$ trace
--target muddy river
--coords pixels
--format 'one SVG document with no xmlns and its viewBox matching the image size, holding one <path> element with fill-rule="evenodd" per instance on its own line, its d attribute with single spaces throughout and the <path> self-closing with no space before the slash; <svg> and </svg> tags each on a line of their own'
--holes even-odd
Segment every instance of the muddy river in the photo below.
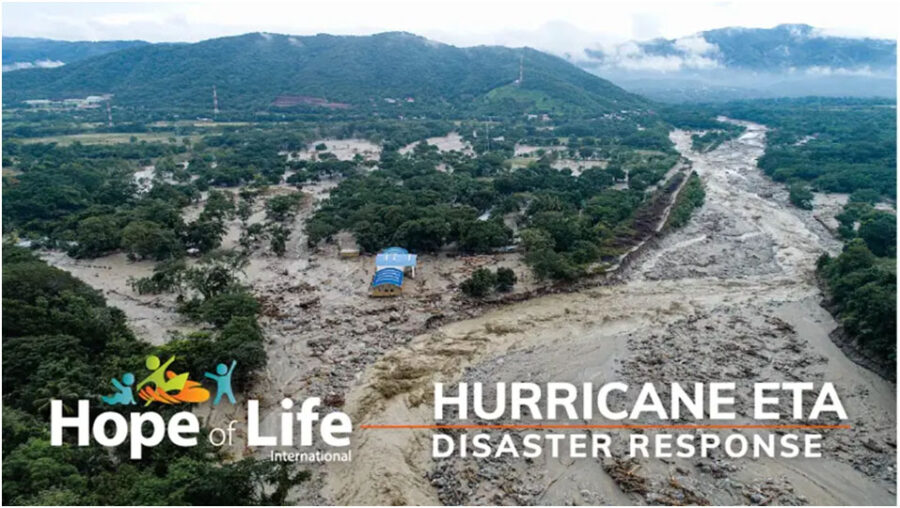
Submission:
<svg viewBox="0 0 900 508">
<path fill-rule="evenodd" d="M 557 381 L 575 383 L 736 381 L 745 401 L 755 381 L 831 381 L 836 385 L 850 418 L 851 429 L 825 431 L 821 459 L 729 459 L 726 455 L 703 458 L 641 459 L 627 473 L 643 487 L 625 490 L 614 474 L 615 459 L 577 459 L 542 457 L 532 460 L 431 459 L 431 430 L 365 429 L 354 432 L 353 462 L 328 464 L 321 495 L 336 504 L 584 504 L 644 504 L 662 501 L 725 504 L 894 504 L 896 495 L 895 386 L 847 359 L 828 337 L 837 324 L 820 305 L 822 296 L 812 277 L 816 258 L 823 252 L 837 253 L 841 246 L 810 213 L 789 206 L 786 189 L 767 180 L 755 164 L 764 149 L 766 128 L 746 122 L 746 133 L 708 153 L 693 153 L 689 132 L 673 131 L 672 140 L 701 176 L 707 188 L 707 201 L 687 226 L 659 240 L 625 271 L 614 285 L 534 299 L 441 327 L 389 352 L 365 371 L 347 395 L 345 408 L 355 424 L 433 424 L 432 382 Z M 753 409 L 737 403 L 738 423 L 749 423 Z M 584 423 L 605 423 L 599 418 Z"/>
<path fill-rule="evenodd" d="M 816 257 L 842 247 L 813 214 L 790 206 L 785 186 L 769 181 L 755 165 L 765 146 L 765 127 L 745 122 L 746 133 L 708 153 L 693 153 L 689 132 L 673 131 L 671 139 L 704 180 L 707 200 L 685 227 L 656 240 L 609 285 L 528 300 L 420 334 L 430 317 L 472 315 L 453 307 L 457 284 L 478 266 L 510 266 L 518 272 L 522 291 L 534 285 L 516 254 L 474 258 L 422 257 L 422 274 L 403 298 L 389 302 L 366 297 L 372 259 L 340 260 L 334 252 L 311 252 L 301 231 L 312 205 L 297 215 L 285 258 L 274 258 L 262 249 L 251 257 L 245 281 L 264 302 L 268 365 L 251 391 L 238 397 L 260 399 L 266 433 L 276 426 L 282 396 L 333 398 L 329 406 L 349 413 L 355 425 L 433 423 L 432 383 L 524 381 L 660 383 L 734 381 L 747 390 L 757 381 L 830 381 L 836 384 L 850 418 L 850 429 L 826 431 L 822 459 L 730 459 L 725 456 L 683 459 L 645 459 L 625 466 L 629 480 L 640 488 L 624 488 L 616 459 L 552 459 L 547 454 L 535 460 L 431 459 L 431 430 L 355 429 L 352 462 L 308 465 L 314 476 L 292 492 L 289 501 L 301 504 L 646 504 L 650 503 L 779 504 L 894 504 L 896 493 L 895 386 L 847 359 L 828 337 L 837 324 L 820 305 L 822 296 L 813 279 Z M 74 260 L 61 253 L 44 252 L 44 258 L 103 291 L 110 303 L 124 309 L 138 337 L 160 345 L 172 331 L 189 331 L 197 326 L 176 313 L 173 295 L 135 295 L 127 281 L 152 273 L 153 262 L 132 263 L 122 253 L 95 260 Z M 197 407 L 197 414 L 212 422 L 243 418 L 237 407 Z M 240 434 L 233 455 L 268 457 L 268 451 L 243 448 Z M 748 423 L 751 408 L 738 407 L 738 423 Z M 239 233 L 231 223 L 228 244 L 233 244 Z M 263 215 L 261 200 L 253 216 Z"/>
</svg>

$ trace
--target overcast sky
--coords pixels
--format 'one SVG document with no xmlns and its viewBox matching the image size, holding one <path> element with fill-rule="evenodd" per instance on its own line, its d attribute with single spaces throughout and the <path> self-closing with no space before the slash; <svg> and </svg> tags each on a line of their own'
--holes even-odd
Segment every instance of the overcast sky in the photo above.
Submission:
<svg viewBox="0 0 900 508">
<path fill-rule="evenodd" d="M 579 2 L 548 0 L 540 2 L 480 0 L 417 2 L 385 1 L 351 2 L 337 1 L 296 1 L 289 3 L 205 3 L 201 2 L 145 3 L 2 3 L 3 35 L 75 40 L 141 39 L 149 41 L 196 41 L 220 36 L 262 31 L 302 35 L 319 33 L 362 34 L 398 30 L 416 33 L 439 41 L 464 46 L 481 44 L 526 45 L 559 53 L 632 39 L 675 38 L 709 29 L 729 26 L 768 27 L 783 23 L 805 23 L 824 29 L 827 33 L 896 39 L 900 2 L 828 1 L 681 1 L 649 2 L 601 1 Z"/>
</svg>

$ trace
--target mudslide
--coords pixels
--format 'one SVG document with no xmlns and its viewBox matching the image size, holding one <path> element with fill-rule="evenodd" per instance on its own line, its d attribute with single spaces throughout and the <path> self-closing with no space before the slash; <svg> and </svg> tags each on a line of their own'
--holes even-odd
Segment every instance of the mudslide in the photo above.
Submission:
<svg viewBox="0 0 900 508">
<path fill-rule="evenodd" d="M 555 459 L 546 454 L 536 460 L 431 459 L 431 430 L 356 430 L 352 462 L 328 464 L 322 494 L 328 502 L 340 504 L 585 504 L 715 503 L 724 504 L 894 504 L 896 460 L 895 386 L 848 360 L 827 336 L 836 323 L 820 305 L 821 295 L 813 279 L 814 260 L 823 252 L 837 252 L 840 246 L 811 214 L 788 206 L 786 190 L 768 180 L 755 165 L 765 146 L 765 126 L 745 122 L 746 133 L 708 153 L 693 153 L 689 132 L 676 131 L 670 134 L 679 151 L 691 161 L 707 187 L 707 202 L 684 228 L 661 239 L 620 275 L 621 283 L 568 294 L 552 295 L 514 304 L 473 319 L 450 324 L 399 347 L 370 367 L 349 394 L 345 408 L 357 427 L 362 424 L 433 424 L 431 383 L 529 381 L 657 383 L 734 380 L 749 393 L 754 381 L 833 381 L 850 416 L 851 429 L 826 431 L 822 459 L 729 459 L 726 455 L 685 459 L 642 459 L 628 469 L 636 483 L 626 487 L 616 473 L 617 459 Z M 748 423 L 752 408 L 738 405 L 739 423 Z"/>
</svg>

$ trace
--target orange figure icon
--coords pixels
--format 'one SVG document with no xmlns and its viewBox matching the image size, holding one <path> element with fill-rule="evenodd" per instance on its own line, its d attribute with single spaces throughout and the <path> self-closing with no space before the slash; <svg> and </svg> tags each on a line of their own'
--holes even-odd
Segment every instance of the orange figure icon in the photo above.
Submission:
<svg viewBox="0 0 900 508">
<path fill-rule="evenodd" d="M 175 359 L 174 355 L 162 365 L 158 357 L 151 355 L 146 358 L 145 366 L 153 372 L 136 386 L 140 398 L 148 405 L 154 401 L 166 404 L 193 403 L 203 402 L 209 399 L 210 393 L 197 382 L 188 379 L 189 373 L 177 374 L 171 370 L 166 369 Z"/>
</svg>

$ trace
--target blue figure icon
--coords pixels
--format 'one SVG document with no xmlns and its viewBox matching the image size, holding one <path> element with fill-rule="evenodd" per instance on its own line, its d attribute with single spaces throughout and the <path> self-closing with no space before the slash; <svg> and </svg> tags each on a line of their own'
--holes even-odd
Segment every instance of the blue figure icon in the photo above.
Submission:
<svg viewBox="0 0 900 508">
<path fill-rule="evenodd" d="M 117 378 L 112 378 L 111 382 L 117 391 L 115 394 L 107 396 L 102 396 L 101 398 L 107 405 L 134 405 L 136 404 L 131 387 L 135 381 L 135 377 L 131 372 L 123 374 L 121 383 Z"/>
<path fill-rule="evenodd" d="M 204 373 L 204 376 L 215 380 L 217 384 L 217 392 L 212 405 L 218 405 L 222 396 L 225 395 L 232 404 L 236 403 L 232 390 L 231 383 L 231 377 L 237 362 L 233 360 L 230 367 L 226 367 L 225 363 L 219 363 L 216 367 L 216 375 L 209 372 Z"/>
</svg>

